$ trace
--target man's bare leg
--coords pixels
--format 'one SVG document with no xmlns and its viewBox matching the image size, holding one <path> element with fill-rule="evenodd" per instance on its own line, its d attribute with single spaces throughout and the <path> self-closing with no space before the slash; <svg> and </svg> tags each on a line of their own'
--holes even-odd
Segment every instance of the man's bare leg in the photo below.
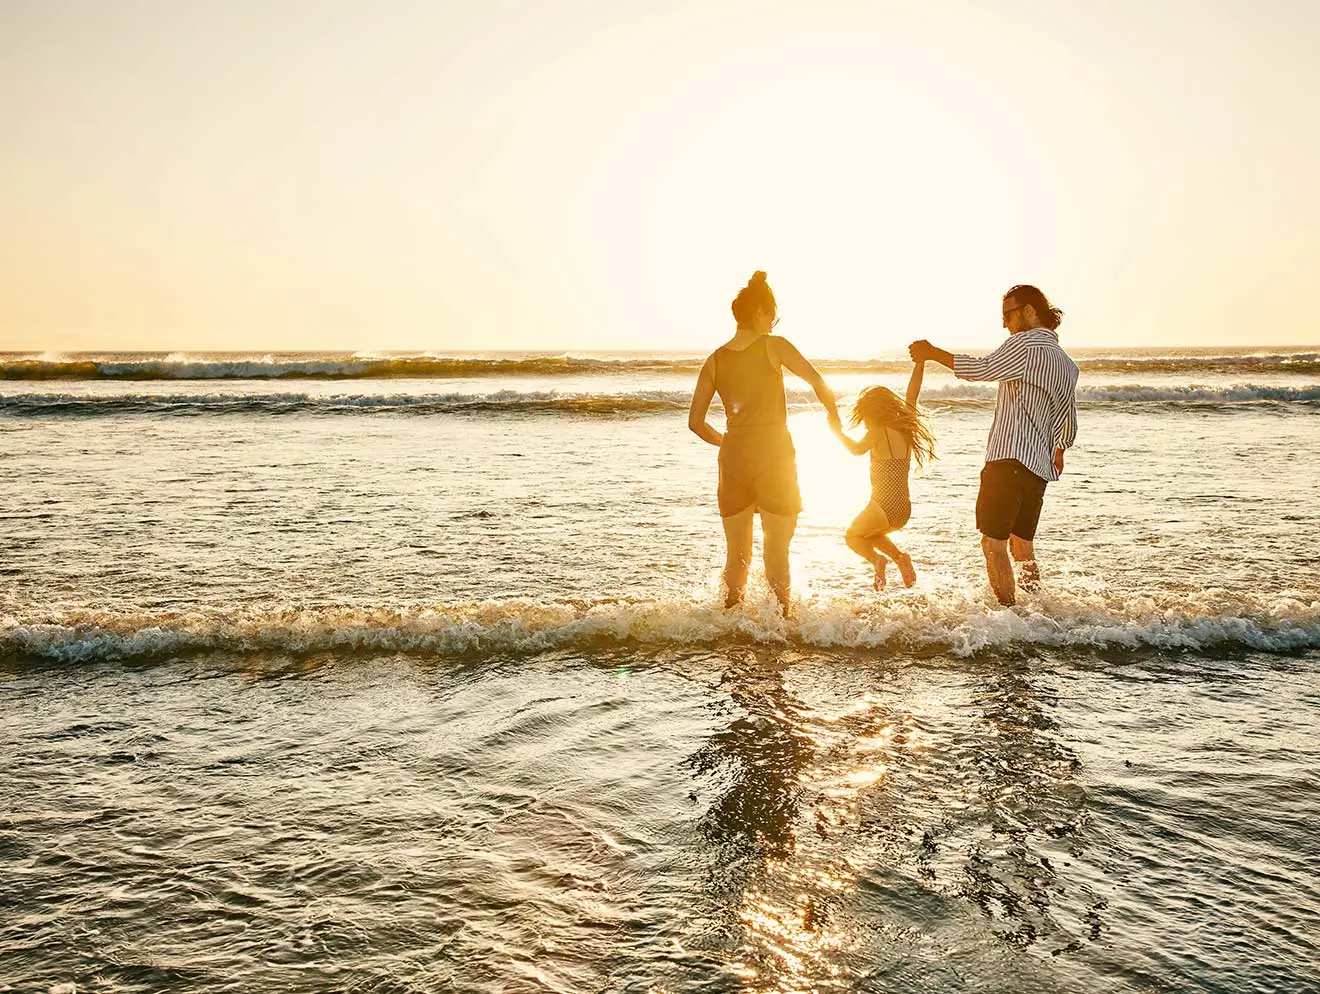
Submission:
<svg viewBox="0 0 1320 994">
<path fill-rule="evenodd" d="M 1040 577 L 1039 570 L 1034 551 L 1034 545 L 1032 541 L 1023 539 L 1016 535 L 1010 535 L 1010 549 L 1012 557 L 1019 565 L 1019 582 L 1024 590 L 1033 591 L 1038 588 Z"/>
<path fill-rule="evenodd" d="M 1015 603 L 1015 583 L 1012 563 L 1010 559 L 1007 540 L 999 540 L 983 535 L 981 541 L 989 581 L 1000 603 L 1008 607 Z"/>
<path fill-rule="evenodd" d="M 781 515 L 762 512 L 763 552 L 766 580 L 779 602 L 782 611 L 786 617 L 789 611 L 790 585 L 789 547 L 796 527 L 797 515 Z"/>
<path fill-rule="evenodd" d="M 731 607 L 741 602 L 745 591 L 753 544 L 753 524 L 756 507 L 752 505 L 737 514 L 722 519 L 726 540 L 726 561 L 723 576 L 726 592 L 725 607 Z"/>
</svg>

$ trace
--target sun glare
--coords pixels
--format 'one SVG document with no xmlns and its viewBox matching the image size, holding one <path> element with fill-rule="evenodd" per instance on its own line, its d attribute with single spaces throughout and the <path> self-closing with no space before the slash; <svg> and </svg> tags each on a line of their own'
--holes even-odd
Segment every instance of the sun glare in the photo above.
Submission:
<svg viewBox="0 0 1320 994">
<path fill-rule="evenodd" d="M 658 304 L 676 330 L 709 325 L 706 315 L 723 313 L 731 294 L 755 267 L 767 270 L 779 296 L 785 334 L 805 335 L 804 350 L 816 355 L 865 355 L 898 348 L 911 337 L 911 325 L 929 318 L 932 307 L 984 317 L 987 276 L 998 282 L 1002 260 L 1013 254 L 1015 216 L 1001 171 L 965 124 L 941 109 L 880 81 L 840 77 L 811 77 L 768 87 L 755 99 L 724 106 L 693 132 L 689 144 L 676 154 L 662 184 L 653 192 L 649 236 L 650 266 Z"/>
</svg>

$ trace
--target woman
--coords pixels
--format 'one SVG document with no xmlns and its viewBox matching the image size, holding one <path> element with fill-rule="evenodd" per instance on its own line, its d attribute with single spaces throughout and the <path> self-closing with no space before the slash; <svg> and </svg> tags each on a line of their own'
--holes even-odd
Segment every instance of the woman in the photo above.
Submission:
<svg viewBox="0 0 1320 994">
<path fill-rule="evenodd" d="M 782 367 L 809 383 L 826 409 L 831 428 L 841 427 L 834 396 L 815 368 L 786 339 L 769 334 L 777 321 L 777 304 L 763 272 L 757 271 L 731 304 L 737 327 L 734 336 L 706 359 L 698 378 L 689 413 L 689 429 L 719 449 L 718 503 L 726 538 L 725 607 L 736 605 L 743 597 L 751 556 L 754 514 L 761 512 L 766 580 L 786 615 L 789 607 L 789 547 L 801 508 L 794 448 L 787 426 Z M 726 413 L 726 430 L 723 435 L 706 421 L 711 400 L 718 392 Z"/>
</svg>

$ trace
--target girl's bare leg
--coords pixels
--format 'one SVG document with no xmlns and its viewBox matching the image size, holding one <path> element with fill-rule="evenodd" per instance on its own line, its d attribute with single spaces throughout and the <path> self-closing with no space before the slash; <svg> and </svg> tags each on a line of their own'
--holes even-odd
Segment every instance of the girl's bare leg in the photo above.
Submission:
<svg viewBox="0 0 1320 994">
<path fill-rule="evenodd" d="M 916 574 L 910 556 L 899 549 L 886 534 L 873 534 L 867 537 L 871 543 L 882 553 L 893 559 L 899 570 L 905 586 L 912 587 L 916 580 Z"/>
<path fill-rule="evenodd" d="M 885 573 L 888 560 L 877 553 L 875 540 L 877 536 L 883 537 L 884 532 L 888 530 L 888 519 L 882 510 L 872 503 L 868 505 L 854 520 L 845 534 L 845 540 L 850 549 L 872 564 L 874 575 L 873 585 L 876 590 L 884 590 L 886 583 Z"/>
<path fill-rule="evenodd" d="M 753 504 L 743 511 L 722 519 L 726 540 L 726 561 L 723 578 L 726 590 L 725 607 L 731 607 L 741 602 L 745 590 L 753 545 L 753 522 L 756 509 Z"/>
<path fill-rule="evenodd" d="M 779 602 L 782 611 L 786 617 L 789 611 L 790 585 L 789 547 L 796 527 L 797 515 L 779 515 L 762 512 L 761 516 L 764 546 L 763 551 L 766 580 Z"/>
</svg>

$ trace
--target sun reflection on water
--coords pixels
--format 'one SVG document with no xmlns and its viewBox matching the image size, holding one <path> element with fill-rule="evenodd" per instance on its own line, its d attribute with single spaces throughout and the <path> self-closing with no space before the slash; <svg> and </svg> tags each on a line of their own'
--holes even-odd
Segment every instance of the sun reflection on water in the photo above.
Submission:
<svg viewBox="0 0 1320 994">
<path fill-rule="evenodd" d="M 717 776 L 723 788 L 698 826 L 711 844 L 710 889 L 725 898 L 732 919 L 724 931 L 725 967 L 744 991 L 772 994 L 853 989 L 856 978 L 876 970 L 875 957 L 902 956 L 915 940 L 912 922 L 939 906 L 963 921 L 983 918 L 985 941 L 1028 947 L 1048 935 L 1069 939 L 1050 857 L 1060 858 L 1060 833 L 1070 832 L 1083 796 L 1070 781 L 1073 765 L 1026 680 L 1003 673 L 953 675 L 907 694 L 897 685 L 889 695 L 873 681 L 795 669 L 792 655 L 751 649 L 730 656 L 722 685 L 731 697 L 731 718 L 689 762 L 700 773 Z"/>
</svg>

